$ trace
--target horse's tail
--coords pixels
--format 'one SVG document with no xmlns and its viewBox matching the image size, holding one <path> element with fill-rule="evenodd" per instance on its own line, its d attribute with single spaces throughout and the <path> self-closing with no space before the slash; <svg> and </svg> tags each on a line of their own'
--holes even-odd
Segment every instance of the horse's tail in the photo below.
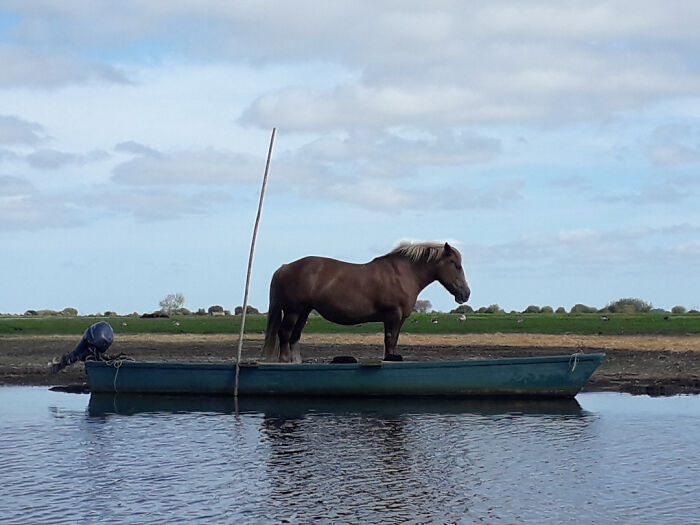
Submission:
<svg viewBox="0 0 700 525">
<path fill-rule="evenodd" d="M 269 297 L 269 308 L 267 316 L 267 322 L 265 340 L 262 351 L 262 360 L 265 362 L 278 362 L 280 349 L 278 333 L 282 320 L 282 308 L 277 298 L 276 290 L 277 280 L 277 272 L 275 272 L 271 281 Z"/>
</svg>

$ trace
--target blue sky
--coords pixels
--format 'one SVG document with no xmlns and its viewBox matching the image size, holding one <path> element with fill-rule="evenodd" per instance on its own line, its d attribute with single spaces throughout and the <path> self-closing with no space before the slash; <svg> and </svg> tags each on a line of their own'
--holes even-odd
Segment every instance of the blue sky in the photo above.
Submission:
<svg viewBox="0 0 700 525">
<path fill-rule="evenodd" d="M 390 250 L 401 240 L 448 240 L 460 247 L 473 293 L 469 303 L 521 310 L 530 304 L 570 307 L 578 302 L 600 307 L 620 297 L 639 297 L 660 307 L 700 308 L 700 42 L 700 5 L 684 1 L 438 2 L 140 2 L 8 0 L 0 8 L 0 312 L 21 313 L 28 309 L 76 307 L 81 313 L 152 311 L 168 293 L 182 293 L 190 310 L 219 303 L 230 309 L 241 303 L 250 239 L 271 128 L 278 129 L 254 266 L 250 303 L 266 311 L 269 278 L 278 265 L 312 253 L 361 263 Z M 422 294 L 438 310 L 456 306 L 449 294 L 435 283 Z"/>
</svg>

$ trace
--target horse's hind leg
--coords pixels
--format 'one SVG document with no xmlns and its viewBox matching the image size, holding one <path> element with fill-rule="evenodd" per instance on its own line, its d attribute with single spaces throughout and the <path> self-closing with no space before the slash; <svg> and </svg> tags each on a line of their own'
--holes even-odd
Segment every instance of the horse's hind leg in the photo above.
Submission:
<svg viewBox="0 0 700 525">
<path fill-rule="evenodd" d="M 405 319 L 399 317 L 398 319 L 390 319 L 384 321 L 384 333 L 385 331 L 384 343 L 385 347 L 384 360 L 389 361 L 401 361 L 402 357 L 396 353 L 396 349 L 400 330 Z"/>
<path fill-rule="evenodd" d="M 296 363 L 300 363 L 302 362 L 299 348 L 297 344 L 301 337 L 301 334 L 306 324 L 311 310 L 309 308 L 300 314 L 291 333 L 290 340 L 289 340 L 292 362 Z"/>
<path fill-rule="evenodd" d="M 293 361 L 290 344 L 292 334 L 299 318 L 300 314 L 296 312 L 285 310 L 281 325 L 278 331 L 279 342 L 280 346 L 279 361 L 288 363 Z"/>
</svg>

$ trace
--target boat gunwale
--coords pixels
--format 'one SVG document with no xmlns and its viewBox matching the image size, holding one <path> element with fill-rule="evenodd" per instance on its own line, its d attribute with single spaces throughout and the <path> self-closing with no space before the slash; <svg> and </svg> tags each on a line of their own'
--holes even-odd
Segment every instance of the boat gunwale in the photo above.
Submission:
<svg viewBox="0 0 700 525">
<path fill-rule="evenodd" d="M 548 356 L 521 357 L 488 359 L 437 361 L 394 361 L 343 363 L 241 363 L 242 368 L 270 371 L 285 370 L 291 372 L 326 371 L 346 371 L 368 368 L 404 369 L 409 370 L 439 368 L 453 368 L 491 366 L 534 365 L 550 363 L 575 362 L 601 362 L 606 353 L 592 353 L 590 354 L 573 354 Z M 219 362 L 215 363 L 207 362 L 144 361 L 120 360 L 112 361 L 86 361 L 86 366 L 159 368 L 182 369 L 190 368 L 199 369 L 223 369 L 230 368 L 235 369 L 235 362 Z"/>
</svg>

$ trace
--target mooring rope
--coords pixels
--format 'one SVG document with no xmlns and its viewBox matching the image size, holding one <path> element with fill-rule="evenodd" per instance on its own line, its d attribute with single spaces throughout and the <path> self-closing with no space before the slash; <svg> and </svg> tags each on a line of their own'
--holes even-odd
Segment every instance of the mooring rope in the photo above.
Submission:
<svg viewBox="0 0 700 525">
<path fill-rule="evenodd" d="M 583 352 L 579 350 L 570 356 L 569 361 L 569 367 L 570 365 L 572 374 L 575 370 L 577 366 L 578 362 L 578 358 L 580 355 L 584 355 L 584 352 Z M 572 363 L 572 358 L 573 360 L 573 366 Z"/>
<path fill-rule="evenodd" d="M 105 365 L 115 367 L 115 373 L 113 381 L 113 389 L 116 394 L 117 392 L 117 379 L 119 374 L 119 370 L 126 361 L 136 361 L 132 357 L 121 354 L 111 359 L 104 359 Z"/>
<path fill-rule="evenodd" d="M 123 360 L 116 360 L 111 363 L 114 368 L 116 369 L 113 383 L 113 387 L 115 394 L 117 391 L 117 379 L 119 371 L 123 363 Z"/>
<path fill-rule="evenodd" d="M 116 368 L 113 383 L 113 387 L 115 394 L 117 391 L 117 386 L 116 386 L 119 370 L 125 361 L 135 362 L 134 358 L 123 353 L 117 354 L 112 354 L 112 356 L 102 355 L 93 348 L 92 354 L 88 355 L 85 360 L 88 361 L 98 361 L 103 362 L 107 365 Z"/>
</svg>

